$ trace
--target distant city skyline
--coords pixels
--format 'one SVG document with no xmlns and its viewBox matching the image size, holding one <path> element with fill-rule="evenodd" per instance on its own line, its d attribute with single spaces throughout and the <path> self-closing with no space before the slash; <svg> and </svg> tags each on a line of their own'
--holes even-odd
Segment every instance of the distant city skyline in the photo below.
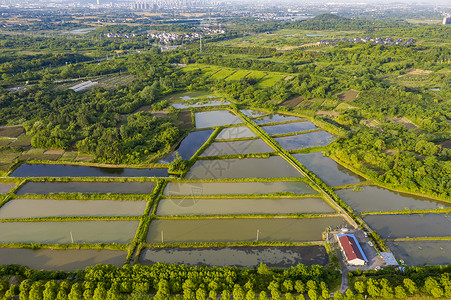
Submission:
<svg viewBox="0 0 451 300">
<path fill-rule="evenodd" d="M 253 4 L 251 3 L 260 4 L 276 4 L 280 3 L 287 4 L 307 4 L 309 3 L 320 4 L 339 5 L 354 4 L 371 5 L 376 4 L 395 4 L 400 3 L 405 4 L 430 6 L 437 5 L 443 6 L 444 5 L 451 5 L 451 0 L 438 0 L 422 1 L 400 0 L 353 0 L 283 0 L 224 0 L 220 2 L 240 3 Z M 117 2 L 136 2 L 136 0 L 76 0 L 78 1 L 70 0 L 38 0 L 33 2 L 46 3 L 58 3 L 62 2 L 69 3 L 85 3 L 90 4 Z M 4 0 L 0 2 L 16 3 L 14 4 L 27 3 L 31 1 L 26 0 Z M 141 2 L 155 2 L 155 0 L 141 0 Z"/>
</svg>

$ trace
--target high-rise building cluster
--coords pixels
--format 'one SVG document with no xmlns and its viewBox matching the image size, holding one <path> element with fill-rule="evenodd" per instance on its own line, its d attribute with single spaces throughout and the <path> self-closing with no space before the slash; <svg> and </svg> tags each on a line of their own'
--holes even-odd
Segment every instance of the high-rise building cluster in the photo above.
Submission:
<svg viewBox="0 0 451 300">
<path fill-rule="evenodd" d="M 159 8 L 180 8 L 199 7 L 206 6 L 211 4 L 209 0 L 147 0 L 142 1 L 138 0 L 132 3 L 131 8 L 137 10 L 149 10 Z"/>
</svg>

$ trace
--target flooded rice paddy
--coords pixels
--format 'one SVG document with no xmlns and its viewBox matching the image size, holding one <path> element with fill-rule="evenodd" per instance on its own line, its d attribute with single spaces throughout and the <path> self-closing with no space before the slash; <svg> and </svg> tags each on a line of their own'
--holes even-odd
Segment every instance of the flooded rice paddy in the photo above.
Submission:
<svg viewBox="0 0 451 300">
<path fill-rule="evenodd" d="M 299 219 L 234 219 L 170 220 L 155 220 L 151 222 L 148 234 L 146 239 L 148 243 L 160 243 L 163 237 L 164 242 L 184 243 L 199 242 L 230 242 L 255 241 L 258 229 L 260 241 L 288 241 L 292 242 L 309 241 L 320 241 L 322 232 L 329 226 L 334 227 L 342 226 L 347 224 L 343 218 L 339 217 L 329 217 L 327 218 Z"/>
<path fill-rule="evenodd" d="M 143 214 L 147 203 L 146 201 L 131 201 L 109 200 L 63 200 L 41 199 L 14 199 L 9 201 L 0 208 L 0 219 L 34 218 L 45 217 L 96 216 L 138 216 Z"/>
<path fill-rule="evenodd" d="M 306 153 L 292 154 L 296 159 L 308 169 L 314 173 L 327 184 L 334 187 L 349 184 L 357 183 L 363 181 L 364 179 L 351 171 L 338 164 L 333 160 L 327 157 L 323 156 L 321 152 L 314 152 L 310 153 Z"/>
<path fill-rule="evenodd" d="M 424 210 L 448 208 L 451 207 L 451 203 L 443 202 L 423 197 L 402 193 L 396 192 L 377 186 L 364 186 L 358 191 L 353 191 L 353 189 L 344 189 L 335 191 L 338 196 L 355 211 L 360 212 L 364 212 L 368 211 L 372 212 L 383 211 L 418 210 Z"/>
<path fill-rule="evenodd" d="M 269 113 L 261 111 L 249 109 L 245 109 L 240 111 L 246 116 L 251 118 L 256 117 L 260 117 L 265 115 Z"/>
<path fill-rule="evenodd" d="M 146 248 L 141 252 L 139 261 L 143 264 L 153 264 L 159 262 L 170 264 L 184 264 L 192 266 L 198 266 L 202 265 L 213 266 L 231 266 L 252 268 L 259 266 L 261 262 L 269 267 L 286 268 L 299 264 L 310 265 L 316 264 L 324 266 L 328 263 L 328 256 L 324 246 L 309 246 L 295 247 L 291 246 L 281 247 L 277 246 L 273 247 L 267 247 L 259 246 L 257 247 L 235 247 L 213 248 Z"/>
<path fill-rule="evenodd" d="M 160 200 L 157 211 L 157 215 L 169 216 L 174 215 L 207 215 L 248 214 L 286 214 L 309 213 L 335 213 L 335 210 L 327 204 L 320 198 L 307 198 L 293 199 L 285 198 L 269 199 L 265 198 L 261 199 L 251 199 L 247 198 L 241 199 L 208 199 L 194 198 L 174 199 L 166 198 Z"/>
<path fill-rule="evenodd" d="M 414 266 L 433 265 L 448 265 L 451 261 L 451 240 L 439 240 L 437 241 L 408 241 L 390 242 L 386 242 L 387 245 L 391 250 L 397 259 L 402 259 L 408 265 Z"/>
<path fill-rule="evenodd" d="M 200 160 L 195 163 L 185 177 L 188 179 L 210 179 L 233 178 L 272 178 L 295 177 L 302 177 L 302 175 L 292 166 L 278 155 L 267 158 L 224 159 L 220 160 Z"/>
<path fill-rule="evenodd" d="M 254 120 L 255 123 L 258 124 L 264 124 L 281 122 L 292 121 L 299 121 L 303 120 L 302 118 L 294 116 L 289 115 L 275 114 L 270 114 L 272 115 L 265 116 Z"/>
<path fill-rule="evenodd" d="M 139 222 L 137 221 L 48 221 L 46 222 L 14 222 L 0 223 L 0 243 L 37 243 L 60 244 L 66 244 L 71 243 L 71 233 L 74 243 L 127 243 L 134 238 Z"/>
<path fill-rule="evenodd" d="M 205 107 L 216 106 L 225 105 L 229 105 L 230 103 L 229 101 L 215 100 L 207 102 L 199 102 L 190 104 L 188 103 L 175 103 L 171 106 L 177 109 L 185 109 L 190 108 Z"/>
<path fill-rule="evenodd" d="M 261 139 L 254 139 L 252 140 L 233 141 L 221 142 L 214 142 L 200 155 L 203 156 L 232 155 L 242 154 L 259 153 L 264 153 L 275 152 L 272 148 Z"/>
<path fill-rule="evenodd" d="M 226 128 L 221 131 L 216 138 L 216 140 L 232 139 L 243 138 L 248 138 L 257 137 L 257 133 L 256 135 L 251 129 L 246 126 L 241 126 L 237 127 L 232 127 Z"/>
<path fill-rule="evenodd" d="M 0 183 L 0 194 L 4 194 L 9 192 L 15 185 L 16 184 L 10 184 Z"/>
<path fill-rule="evenodd" d="M 147 169 L 127 168 L 114 168 L 96 167 L 76 165 L 45 164 L 44 164 L 23 164 L 16 169 L 10 176 L 13 177 L 168 177 L 168 170 L 164 168 Z"/>
<path fill-rule="evenodd" d="M 226 110 L 219 110 L 217 111 L 213 111 L 199 112 L 195 113 L 195 118 L 196 128 L 201 128 L 216 127 L 225 125 L 238 124 L 242 124 L 243 122 L 241 119 L 232 113 Z"/>
<path fill-rule="evenodd" d="M 284 124 L 268 126 L 262 126 L 261 128 L 270 135 L 286 134 L 312 130 L 319 129 L 312 122 L 308 121 L 304 121 L 302 122 L 284 123 Z"/>
<path fill-rule="evenodd" d="M 36 250 L 28 249 L 4 248 L 0 248 L 0 265 L 11 264 L 18 264 L 39 270 L 42 269 L 51 270 L 74 271 L 84 269 L 89 266 L 93 266 L 97 264 L 110 264 L 116 266 L 121 266 L 125 264 L 127 253 L 123 251 L 101 250 L 79 250 L 67 249 L 63 250 L 49 249 L 40 249 Z"/>
<path fill-rule="evenodd" d="M 202 130 L 198 131 L 191 132 L 185 137 L 177 148 L 172 154 L 165 158 L 159 161 L 159 163 L 171 163 L 176 157 L 176 153 L 178 153 L 182 159 L 189 160 L 198 150 L 208 139 L 215 130 Z"/>
<path fill-rule="evenodd" d="M 318 192 L 305 182 L 299 181 L 279 181 L 277 182 L 169 182 L 166 187 L 163 194 L 166 195 L 205 195 L 238 194 L 263 194 L 282 193 L 305 194 L 315 194 Z"/>
<path fill-rule="evenodd" d="M 368 215 L 363 218 L 365 222 L 383 238 L 386 239 L 413 237 L 442 237 L 450 235 L 451 221 L 451 215 L 445 214 L 437 214 L 429 213 L 427 214 L 414 214 L 372 215 Z"/>
<path fill-rule="evenodd" d="M 283 148 L 289 151 L 306 148 L 314 147 L 318 147 L 325 146 L 329 144 L 333 141 L 333 135 L 325 131 L 318 131 L 316 132 L 312 132 L 308 133 L 282 137 L 274 138 Z"/>
<path fill-rule="evenodd" d="M 107 193 L 116 194 L 138 194 L 151 193 L 155 185 L 153 182 L 78 182 L 72 181 L 70 182 L 28 182 L 21 187 L 16 193 L 17 195 L 34 194 L 44 195 L 52 193 L 94 193 L 109 194 Z"/>
</svg>

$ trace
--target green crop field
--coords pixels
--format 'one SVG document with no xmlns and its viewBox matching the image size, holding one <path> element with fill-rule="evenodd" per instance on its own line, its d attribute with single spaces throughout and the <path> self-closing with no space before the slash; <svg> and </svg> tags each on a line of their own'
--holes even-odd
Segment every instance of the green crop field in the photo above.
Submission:
<svg viewBox="0 0 451 300">
<path fill-rule="evenodd" d="M 260 88 L 267 88 L 273 86 L 277 82 L 283 79 L 290 75 L 286 74 L 273 72 L 266 72 L 260 71 L 229 68 L 208 65 L 200 64 L 193 64 L 182 68 L 187 72 L 200 69 L 202 72 L 204 77 L 208 79 L 216 80 L 237 81 L 243 78 L 253 78 L 257 82 L 256 86 Z"/>
<path fill-rule="evenodd" d="M 282 80 L 287 76 L 285 75 L 274 73 L 270 73 L 257 82 L 257 86 L 263 88 L 271 87 L 272 86 L 278 81 Z"/>
<path fill-rule="evenodd" d="M 251 73 L 250 71 L 244 70 L 239 70 L 237 71 L 228 77 L 227 76 L 226 81 L 240 80 L 241 79 L 247 76 L 247 75 Z"/>
<path fill-rule="evenodd" d="M 223 69 L 221 70 L 210 77 L 212 79 L 221 80 L 229 76 L 233 73 L 233 71 L 228 69 Z"/>
</svg>

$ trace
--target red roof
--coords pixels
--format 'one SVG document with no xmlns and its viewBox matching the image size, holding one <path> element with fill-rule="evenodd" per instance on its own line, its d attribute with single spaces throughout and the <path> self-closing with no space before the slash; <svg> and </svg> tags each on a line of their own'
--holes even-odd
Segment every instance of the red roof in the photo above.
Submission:
<svg viewBox="0 0 451 300">
<path fill-rule="evenodd" d="M 359 249 L 358 245 L 356 245 L 356 239 L 352 238 L 347 235 L 342 235 L 344 236 L 339 237 L 339 241 L 344 251 L 348 261 L 351 261 L 355 259 L 360 259 L 365 261 L 364 257 Z"/>
</svg>

